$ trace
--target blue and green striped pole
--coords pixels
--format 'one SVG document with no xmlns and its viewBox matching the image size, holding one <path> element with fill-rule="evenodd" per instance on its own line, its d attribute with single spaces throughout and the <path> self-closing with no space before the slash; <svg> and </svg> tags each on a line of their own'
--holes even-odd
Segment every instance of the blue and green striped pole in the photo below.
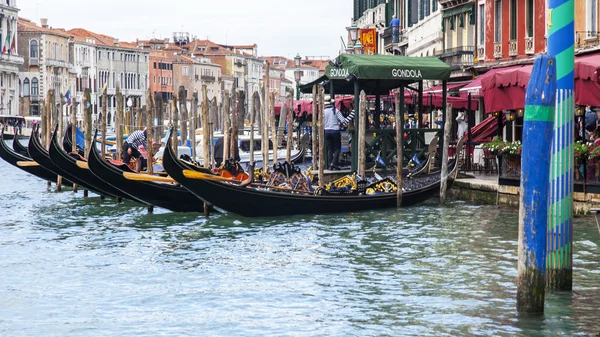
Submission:
<svg viewBox="0 0 600 337">
<path fill-rule="evenodd" d="M 574 23 L 574 0 L 548 0 L 548 54 L 556 57 L 557 92 L 556 97 L 555 122 L 552 143 L 552 154 L 550 174 L 550 204 L 548 227 L 547 262 L 548 271 L 547 276 L 547 283 L 548 289 L 559 290 L 572 290 L 572 284 L 573 183 L 574 150 L 573 152 L 574 132 L 574 39 L 575 34 Z"/>
<path fill-rule="evenodd" d="M 518 312 L 531 313 L 543 313 L 544 307 L 546 280 L 546 254 L 547 236 L 546 227 L 548 222 L 549 194 L 549 186 L 548 182 L 550 171 L 551 148 L 547 141 L 552 137 L 554 124 L 556 89 L 556 73 L 555 58 L 550 55 L 539 55 L 535 60 L 526 93 L 523 135 L 520 198 L 518 256 L 517 306 Z"/>
</svg>

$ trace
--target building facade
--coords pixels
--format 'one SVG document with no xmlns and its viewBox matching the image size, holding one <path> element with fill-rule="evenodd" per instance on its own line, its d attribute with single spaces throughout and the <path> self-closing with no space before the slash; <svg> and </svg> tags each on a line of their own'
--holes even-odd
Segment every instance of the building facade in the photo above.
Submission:
<svg viewBox="0 0 600 337">
<path fill-rule="evenodd" d="M 23 57 L 19 55 L 18 42 L 18 9 L 16 4 L 16 0 L 5 0 L 0 2 L 0 115 L 23 115 L 19 110 L 19 99 L 22 83 L 20 82 L 19 73 L 24 61 Z"/>
<path fill-rule="evenodd" d="M 200 104 L 204 100 L 202 88 L 203 84 L 207 86 L 207 99 L 210 100 L 216 97 L 218 105 L 221 101 L 221 84 L 220 80 L 222 76 L 221 71 L 221 66 L 212 62 L 209 58 L 194 59 L 186 56 L 179 55 L 173 63 L 173 87 L 177 90 L 182 85 L 186 91 L 186 99 L 188 103 L 188 110 L 191 109 L 191 103 L 192 95 L 197 91 Z"/>
<path fill-rule="evenodd" d="M 108 97 L 107 113 L 109 126 L 113 126 L 116 107 L 116 88 L 119 87 L 123 95 L 127 110 L 144 106 L 146 102 L 146 91 L 149 86 L 149 61 L 150 51 L 141 49 L 134 44 L 120 41 L 115 38 L 91 32 L 84 29 L 78 28 L 67 31 L 71 35 L 86 38 L 94 42 L 96 49 L 96 90 L 92 96 L 93 115 L 97 117 L 103 106 L 102 97 L 102 90 L 106 85 Z"/>
<path fill-rule="evenodd" d="M 172 95 L 174 87 L 173 84 L 173 62 L 177 59 L 173 54 L 163 50 L 152 50 L 149 57 L 149 85 L 153 94 L 158 93 L 161 95 L 163 102 L 167 102 L 172 99 Z"/>
<path fill-rule="evenodd" d="M 22 102 L 21 109 L 24 116 L 30 115 L 35 116 L 40 114 L 40 103 L 44 100 L 49 89 L 54 89 L 56 102 L 59 103 L 60 95 L 65 95 L 72 85 L 70 56 L 69 45 L 71 36 L 62 29 L 54 29 L 49 26 L 47 19 L 41 19 L 40 26 L 28 20 L 20 19 L 18 23 L 18 46 L 19 54 L 24 55 L 24 62 L 20 69 L 19 77 L 22 84 Z"/>
<path fill-rule="evenodd" d="M 451 66 L 452 70 L 451 77 L 456 80 L 461 79 L 469 80 L 474 76 L 473 67 L 475 59 L 477 46 L 477 8 L 475 0 L 440 0 L 442 19 L 443 48 L 435 53 L 438 58 Z"/>
</svg>

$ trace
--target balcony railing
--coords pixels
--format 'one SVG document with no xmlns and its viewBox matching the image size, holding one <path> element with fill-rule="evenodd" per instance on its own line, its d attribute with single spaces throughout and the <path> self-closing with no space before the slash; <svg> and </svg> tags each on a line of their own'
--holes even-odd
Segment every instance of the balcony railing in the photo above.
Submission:
<svg viewBox="0 0 600 337">
<path fill-rule="evenodd" d="M 29 58 L 29 65 L 32 66 L 38 66 L 39 64 L 39 58 Z"/>
<path fill-rule="evenodd" d="M 509 40 L 509 55 L 510 57 L 514 57 L 518 55 L 518 45 L 517 40 Z"/>
<path fill-rule="evenodd" d="M 203 75 L 202 74 L 201 79 L 202 81 L 209 82 L 215 82 L 215 76 Z"/>
<path fill-rule="evenodd" d="M 451 48 L 436 52 L 436 56 L 441 60 L 447 64 L 450 65 L 453 71 L 462 69 L 465 67 L 474 65 L 474 60 L 475 46 L 461 46 L 459 47 Z"/>
<path fill-rule="evenodd" d="M 481 46 L 479 46 L 477 50 L 478 55 L 478 60 L 481 61 L 485 60 L 485 47 Z"/>
<path fill-rule="evenodd" d="M 501 42 L 498 42 L 494 43 L 494 58 L 502 58 L 502 46 Z"/>
<path fill-rule="evenodd" d="M 575 46 L 579 48 L 584 47 L 591 47 L 600 44 L 600 32 L 594 31 L 577 31 L 576 33 Z"/>
<path fill-rule="evenodd" d="M 526 37 L 525 40 L 525 52 L 527 55 L 531 55 L 534 54 L 534 41 L 533 37 Z"/>
<path fill-rule="evenodd" d="M 392 48 L 394 44 L 400 45 L 408 42 L 408 37 L 404 35 L 400 34 L 399 27 L 387 27 L 381 36 L 382 37 L 385 48 L 388 49 L 388 45 L 391 49 Z M 393 30 L 394 28 L 398 29 L 398 41 L 396 42 L 393 41 Z"/>
</svg>

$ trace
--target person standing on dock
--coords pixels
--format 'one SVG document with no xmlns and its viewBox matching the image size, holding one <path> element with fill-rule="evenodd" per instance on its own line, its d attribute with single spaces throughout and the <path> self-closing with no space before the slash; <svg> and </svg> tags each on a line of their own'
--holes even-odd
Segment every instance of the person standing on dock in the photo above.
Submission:
<svg viewBox="0 0 600 337">
<path fill-rule="evenodd" d="M 458 125 L 457 136 L 457 141 L 461 139 L 465 134 L 467 132 L 468 126 L 466 114 L 464 110 L 460 110 L 458 117 L 456 119 Z"/>
<path fill-rule="evenodd" d="M 123 162 L 128 166 L 133 156 L 137 161 L 137 172 L 141 171 L 142 167 L 142 158 L 141 154 L 138 149 L 141 145 L 146 150 L 147 138 L 147 130 L 145 129 L 142 131 L 136 131 L 130 134 L 127 138 L 123 143 L 122 148 L 122 156 Z"/>
<path fill-rule="evenodd" d="M 331 101 L 330 96 L 324 96 L 324 103 L 325 107 L 324 112 L 324 129 L 327 154 L 327 159 L 326 163 L 329 170 L 339 170 L 338 161 L 341 149 L 341 133 L 340 126 L 346 127 L 350 121 L 354 119 L 354 110 L 351 111 L 348 117 L 344 117 L 342 113 L 337 109 L 336 109 Z"/>
</svg>

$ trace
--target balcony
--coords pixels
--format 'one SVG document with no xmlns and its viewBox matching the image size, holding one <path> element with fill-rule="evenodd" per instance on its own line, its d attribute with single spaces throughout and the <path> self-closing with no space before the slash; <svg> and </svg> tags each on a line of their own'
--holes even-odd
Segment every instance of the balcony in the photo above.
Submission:
<svg viewBox="0 0 600 337">
<path fill-rule="evenodd" d="M 530 55 L 534 54 L 534 41 L 533 37 L 526 37 L 525 40 L 525 54 Z"/>
<path fill-rule="evenodd" d="M 435 56 L 447 64 L 451 66 L 452 71 L 461 70 L 474 64 L 474 60 L 475 46 L 459 46 L 461 47 L 456 47 L 437 52 Z"/>
<path fill-rule="evenodd" d="M 202 75 L 201 78 L 202 81 L 207 82 L 215 82 L 215 77 L 213 76 L 206 75 Z"/>
<path fill-rule="evenodd" d="M 479 46 L 477 50 L 477 56 L 479 61 L 481 62 L 481 61 L 485 60 L 485 47 L 481 46 Z"/>
<path fill-rule="evenodd" d="M 501 42 L 495 42 L 494 45 L 494 58 L 498 59 L 501 58 L 502 58 L 502 46 Z"/>
<path fill-rule="evenodd" d="M 518 45 L 517 40 L 509 40 L 509 55 L 510 57 L 514 57 L 518 56 Z"/>
<path fill-rule="evenodd" d="M 25 96 L 28 97 L 29 97 L 31 103 L 36 103 L 40 101 L 41 100 L 41 96 L 36 94 L 32 94 L 29 96 Z"/>
<path fill-rule="evenodd" d="M 398 32 L 398 42 L 394 44 L 393 37 L 393 27 L 387 27 L 381 36 L 383 40 L 384 47 L 387 52 L 401 51 L 401 47 L 408 45 L 408 37 L 405 35 L 403 35 Z M 400 54 L 405 54 L 401 52 Z"/>
<path fill-rule="evenodd" d="M 600 34 L 597 33 L 599 32 L 591 31 L 577 31 L 576 34 L 575 43 L 575 47 L 578 48 L 587 48 L 599 45 L 600 39 L 599 41 Z"/>
<path fill-rule="evenodd" d="M 48 66 L 55 67 L 69 68 L 69 63 L 61 60 L 49 59 L 46 62 Z"/>
</svg>

